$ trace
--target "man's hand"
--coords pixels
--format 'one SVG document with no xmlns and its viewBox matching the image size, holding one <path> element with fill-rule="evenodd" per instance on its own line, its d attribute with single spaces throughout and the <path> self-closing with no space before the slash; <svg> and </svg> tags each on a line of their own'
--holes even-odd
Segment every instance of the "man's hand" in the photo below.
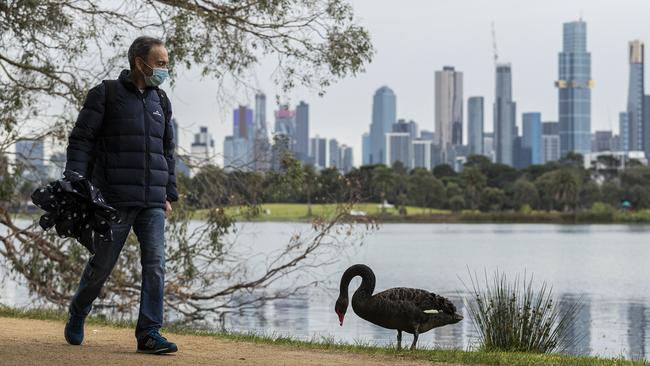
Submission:
<svg viewBox="0 0 650 366">
<path fill-rule="evenodd" d="M 172 211 L 172 207 L 170 202 L 168 201 L 166 201 L 165 212 L 165 216 L 168 217 L 171 215 Z"/>
</svg>

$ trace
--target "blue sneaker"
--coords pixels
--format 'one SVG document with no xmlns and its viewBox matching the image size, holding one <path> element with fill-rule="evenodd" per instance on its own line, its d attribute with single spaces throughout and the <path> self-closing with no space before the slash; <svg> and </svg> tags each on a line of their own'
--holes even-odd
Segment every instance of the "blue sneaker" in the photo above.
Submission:
<svg viewBox="0 0 650 366">
<path fill-rule="evenodd" d="M 167 339 L 160 335 L 158 331 L 152 331 L 142 338 L 138 340 L 137 352 L 141 353 L 156 354 L 172 353 L 178 351 L 176 344 L 167 340 Z"/>
<path fill-rule="evenodd" d="M 65 326 L 64 335 L 67 342 L 72 345 L 79 345 L 82 343 L 84 336 L 84 327 L 85 317 L 83 316 L 74 315 L 70 314 L 67 322 Z"/>
</svg>

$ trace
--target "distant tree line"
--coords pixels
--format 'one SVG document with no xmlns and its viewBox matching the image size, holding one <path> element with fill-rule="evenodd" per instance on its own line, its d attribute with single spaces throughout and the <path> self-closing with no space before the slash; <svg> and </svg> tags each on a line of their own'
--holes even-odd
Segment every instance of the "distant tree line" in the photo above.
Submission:
<svg viewBox="0 0 650 366">
<path fill-rule="evenodd" d="M 408 170 L 399 162 L 390 167 L 383 165 L 373 165 L 363 166 L 343 175 L 336 168 L 327 168 L 318 172 L 310 165 L 302 166 L 296 161 L 286 158 L 283 168 L 292 172 L 227 172 L 215 166 L 205 166 L 192 178 L 184 181 L 188 194 L 188 203 L 198 208 L 207 208 L 216 205 L 236 205 L 241 202 L 258 203 L 333 203 L 347 201 L 353 196 L 362 201 L 379 203 L 386 201 L 399 207 L 414 206 L 433 209 L 468 210 L 479 210 L 485 212 L 495 212 L 507 210 L 550 210 L 572 212 L 590 208 L 596 203 L 617 207 L 627 200 L 633 209 L 650 209 L 650 168 L 634 161 L 630 162 L 624 169 L 619 170 L 617 161 L 612 157 L 600 157 L 597 168 L 585 169 L 582 156 L 578 154 L 569 154 L 561 160 L 518 170 L 506 165 L 494 163 L 484 156 L 470 155 L 461 172 L 455 172 L 450 165 L 439 165 L 431 170 L 420 168 Z"/>
</svg>

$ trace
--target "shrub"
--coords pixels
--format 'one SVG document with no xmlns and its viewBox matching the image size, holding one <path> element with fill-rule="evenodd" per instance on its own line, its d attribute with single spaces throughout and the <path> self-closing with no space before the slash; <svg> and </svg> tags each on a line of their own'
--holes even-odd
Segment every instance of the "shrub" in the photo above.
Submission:
<svg viewBox="0 0 650 366">
<path fill-rule="evenodd" d="M 577 342 L 576 336 L 570 332 L 570 326 L 575 319 L 581 305 L 578 303 L 560 311 L 558 304 L 554 302 L 551 288 L 544 281 L 538 289 L 533 288 L 532 276 L 528 280 L 525 274 L 521 280 L 518 275 L 513 281 L 509 281 L 505 274 L 496 272 L 490 281 L 485 273 L 485 290 L 480 290 L 478 278 L 470 275 L 472 286 L 471 292 L 473 299 L 468 305 L 470 315 L 479 334 L 479 348 L 484 351 L 505 351 L 547 353 L 565 350 Z"/>
<path fill-rule="evenodd" d="M 463 197 L 460 195 L 454 195 L 449 201 L 449 206 L 452 211 L 452 212 L 457 213 L 461 212 L 465 205 L 465 201 Z"/>
</svg>

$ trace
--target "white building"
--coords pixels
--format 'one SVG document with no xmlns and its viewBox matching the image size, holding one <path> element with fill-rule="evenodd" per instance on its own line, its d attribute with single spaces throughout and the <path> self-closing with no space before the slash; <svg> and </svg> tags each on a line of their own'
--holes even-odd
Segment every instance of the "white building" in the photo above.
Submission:
<svg viewBox="0 0 650 366">
<path fill-rule="evenodd" d="M 199 131 L 200 132 L 194 135 L 194 141 L 191 145 L 190 155 L 193 165 L 197 165 L 207 163 L 212 159 L 214 152 L 214 141 L 211 134 L 208 132 L 208 128 L 204 126 L 201 126 Z"/>
</svg>

